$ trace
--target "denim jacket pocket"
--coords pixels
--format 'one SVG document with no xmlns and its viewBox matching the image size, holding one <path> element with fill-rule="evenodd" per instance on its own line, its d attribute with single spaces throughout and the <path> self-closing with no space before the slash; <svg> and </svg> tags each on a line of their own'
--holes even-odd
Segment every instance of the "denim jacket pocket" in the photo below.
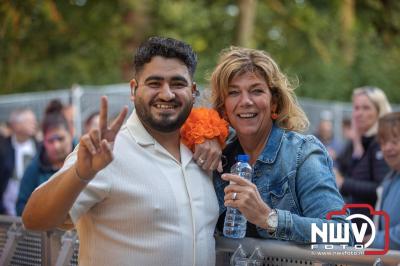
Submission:
<svg viewBox="0 0 400 266">
<path fill-rule="evenodd" d="M 294 199 L 295 195 L 293 195 L 292 191 L 291 191 L 288 178 L 283 178 L 280 183 L 275 184 L 271 184 L 269 194 L 270 201 L 272 206 L 270 207 L 283 210 L 287 210 L 293 213 L 298 214 L 299 214 L 299 210 L 298 210 Z"/>
</svg>

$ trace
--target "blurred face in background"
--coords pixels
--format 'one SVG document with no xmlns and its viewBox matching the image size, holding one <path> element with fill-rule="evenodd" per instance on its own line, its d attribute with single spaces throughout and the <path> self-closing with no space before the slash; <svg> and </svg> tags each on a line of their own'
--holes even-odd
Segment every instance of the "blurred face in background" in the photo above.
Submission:
<svg viewBox="0 0 400 266">
<path fill-rule="evenodd" d="M 333 126 L 331 121 L 325 120 L 321 120 L 319 124 L 318 131 L 320 139 L 321 137 L 324 141 L 328 141 L 332 139 L 333 135 Z"/>
<path fill-rule="evenodd" d="M 86 120 L 85 127 L 85 133 L 88 133 L 91 129 L 95 129 L 99 128 L 99 114 L 95 114 L 97 115 L 93 115 L 87 122 Z"/>
<path fill-rule="evenodd" d="M 14 133 L 24 139 L 24 138 L 28 138 L 32 137 L 36 134 L 37 126 L 37 122 L 35 114 L 32 111 L 28 110 L 27 111 L 20 113 L 12 123 L 11 125 L 13 132 Z"/>
<path fill-rule="evenodd" d="M 378 138 L 383 155 L 385 160 L 390 167 L 395 170 L 400 171 L 400 128 L 391 125 L 385 124 L 382 126 L 380 125 L 379 133 Z"/>
<path fill-rule="evenodd" d="M 72 150 L 72 138 L 70 132 L 64 127 L 57 127 L 48 130 L 44 135 L 44 141 L 43 141 L 46 153 L 49 160 L 51 164 L 55 167 L 61 167 L 64 161 L 67 156 Z"/>
<path fill-rule="evenodd" d="M 354 126 L 358 133 L 363 134 L 365 133 L 377 122 L 379 115 L 377 108 L 369 98 L 364 94 L 358 94 L 353 97 L 353 115 L 352 113 L 353 118 Z"/>
</svg>

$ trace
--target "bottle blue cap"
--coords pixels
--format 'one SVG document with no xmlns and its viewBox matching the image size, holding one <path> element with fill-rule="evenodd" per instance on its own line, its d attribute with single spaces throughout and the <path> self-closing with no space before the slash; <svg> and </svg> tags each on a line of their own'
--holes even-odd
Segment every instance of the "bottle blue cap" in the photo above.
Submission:
<svg viewBox="0 0 400 266">
<path fill-rule="evenodd" d="M 249 155 L 245 154 L 240 154 L 237 156 L 237 160 L 241 162 L 249 162 Z"/>
</svg>

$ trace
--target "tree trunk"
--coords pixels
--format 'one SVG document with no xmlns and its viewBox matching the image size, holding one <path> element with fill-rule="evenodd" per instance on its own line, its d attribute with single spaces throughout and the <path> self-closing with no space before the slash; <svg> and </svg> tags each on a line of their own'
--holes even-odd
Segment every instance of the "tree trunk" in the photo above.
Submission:
<svg viewBox="0 0 400 266">
<path fill-rule="evenodd" d="M 355 4 L 354 0 L 342 0 L 341 2 L 340 9 L 341 34 L 341 40 L 342 50 L 345 62 L 347 65 L 351 65 L 354 60 L 354 48 L 355 44 L 354 33 L 355 11 Z"/>
<path fill-rule="evenodd" d="M 257 0 L 238 0 L 239 13 L 238 24 L 236 35 L 236 39 L 235 41 L 236 45 L 244 47 L 253 47 L 253 41 L 254 23 L 256 15 Z"/>
</svg>

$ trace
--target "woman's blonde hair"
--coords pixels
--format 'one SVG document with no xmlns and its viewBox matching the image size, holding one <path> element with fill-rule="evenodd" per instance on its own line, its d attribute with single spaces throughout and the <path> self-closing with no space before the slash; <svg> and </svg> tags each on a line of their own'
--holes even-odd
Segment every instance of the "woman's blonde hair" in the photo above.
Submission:
<svg viewBox="0 0 400 266">
<path fill-rule="evenodd" d="M 353 99 L 355 96 L 362 95 L 366 95 L 369 99 L 374 105 L 379 115 L 377 116 L 381 117 L 390 112 L 391 112 L 391 107 L 389 102 L 385 94 L 380 88 L 368 86 L 363 86 L 365 87 L 361 87 L 354 89 L 353 94 Z"/>
<path fill-rule="evenodd" d="M 304 112 L 298 103 L 294 92 L 294 88 L 290 83 L 288 79 L 280 70 L 276 63 L 266 52 L 259 50 L 237 47 L 231 47 L 222 51 L 217 65 L 211 76 L 211 100 L 214 107 L 222 116 L 224 112 L 224 104 L 225 100 L 228 95 L 229 83 L 235 76 L 250 72 L 259 74 L 264 78 L 272 95 L 273 102 L 277 104 L 276 112 L 278 116 L 276 120 L 277 125 L 282 128 L 299 132 L 303 132 L 307 130 L 309 125 L 308 119 Z"/>
<path fill-rule="evenodd" d="M 372 102 L 376 109 L 378 113 L 378 118 L 379 118 L 391 112 L 391 107 L 389 102 L 385 94 L 380 88 L 368 86 L 358 88 L 354 89 L 352 97 L 354 100 L 354 97 L 361 95 L 365 95 Z M 378 130 L 378 119 L 374 124 L 368 131 L 365 135 L 369 136 L 376 135 Z"/>
</svg>

